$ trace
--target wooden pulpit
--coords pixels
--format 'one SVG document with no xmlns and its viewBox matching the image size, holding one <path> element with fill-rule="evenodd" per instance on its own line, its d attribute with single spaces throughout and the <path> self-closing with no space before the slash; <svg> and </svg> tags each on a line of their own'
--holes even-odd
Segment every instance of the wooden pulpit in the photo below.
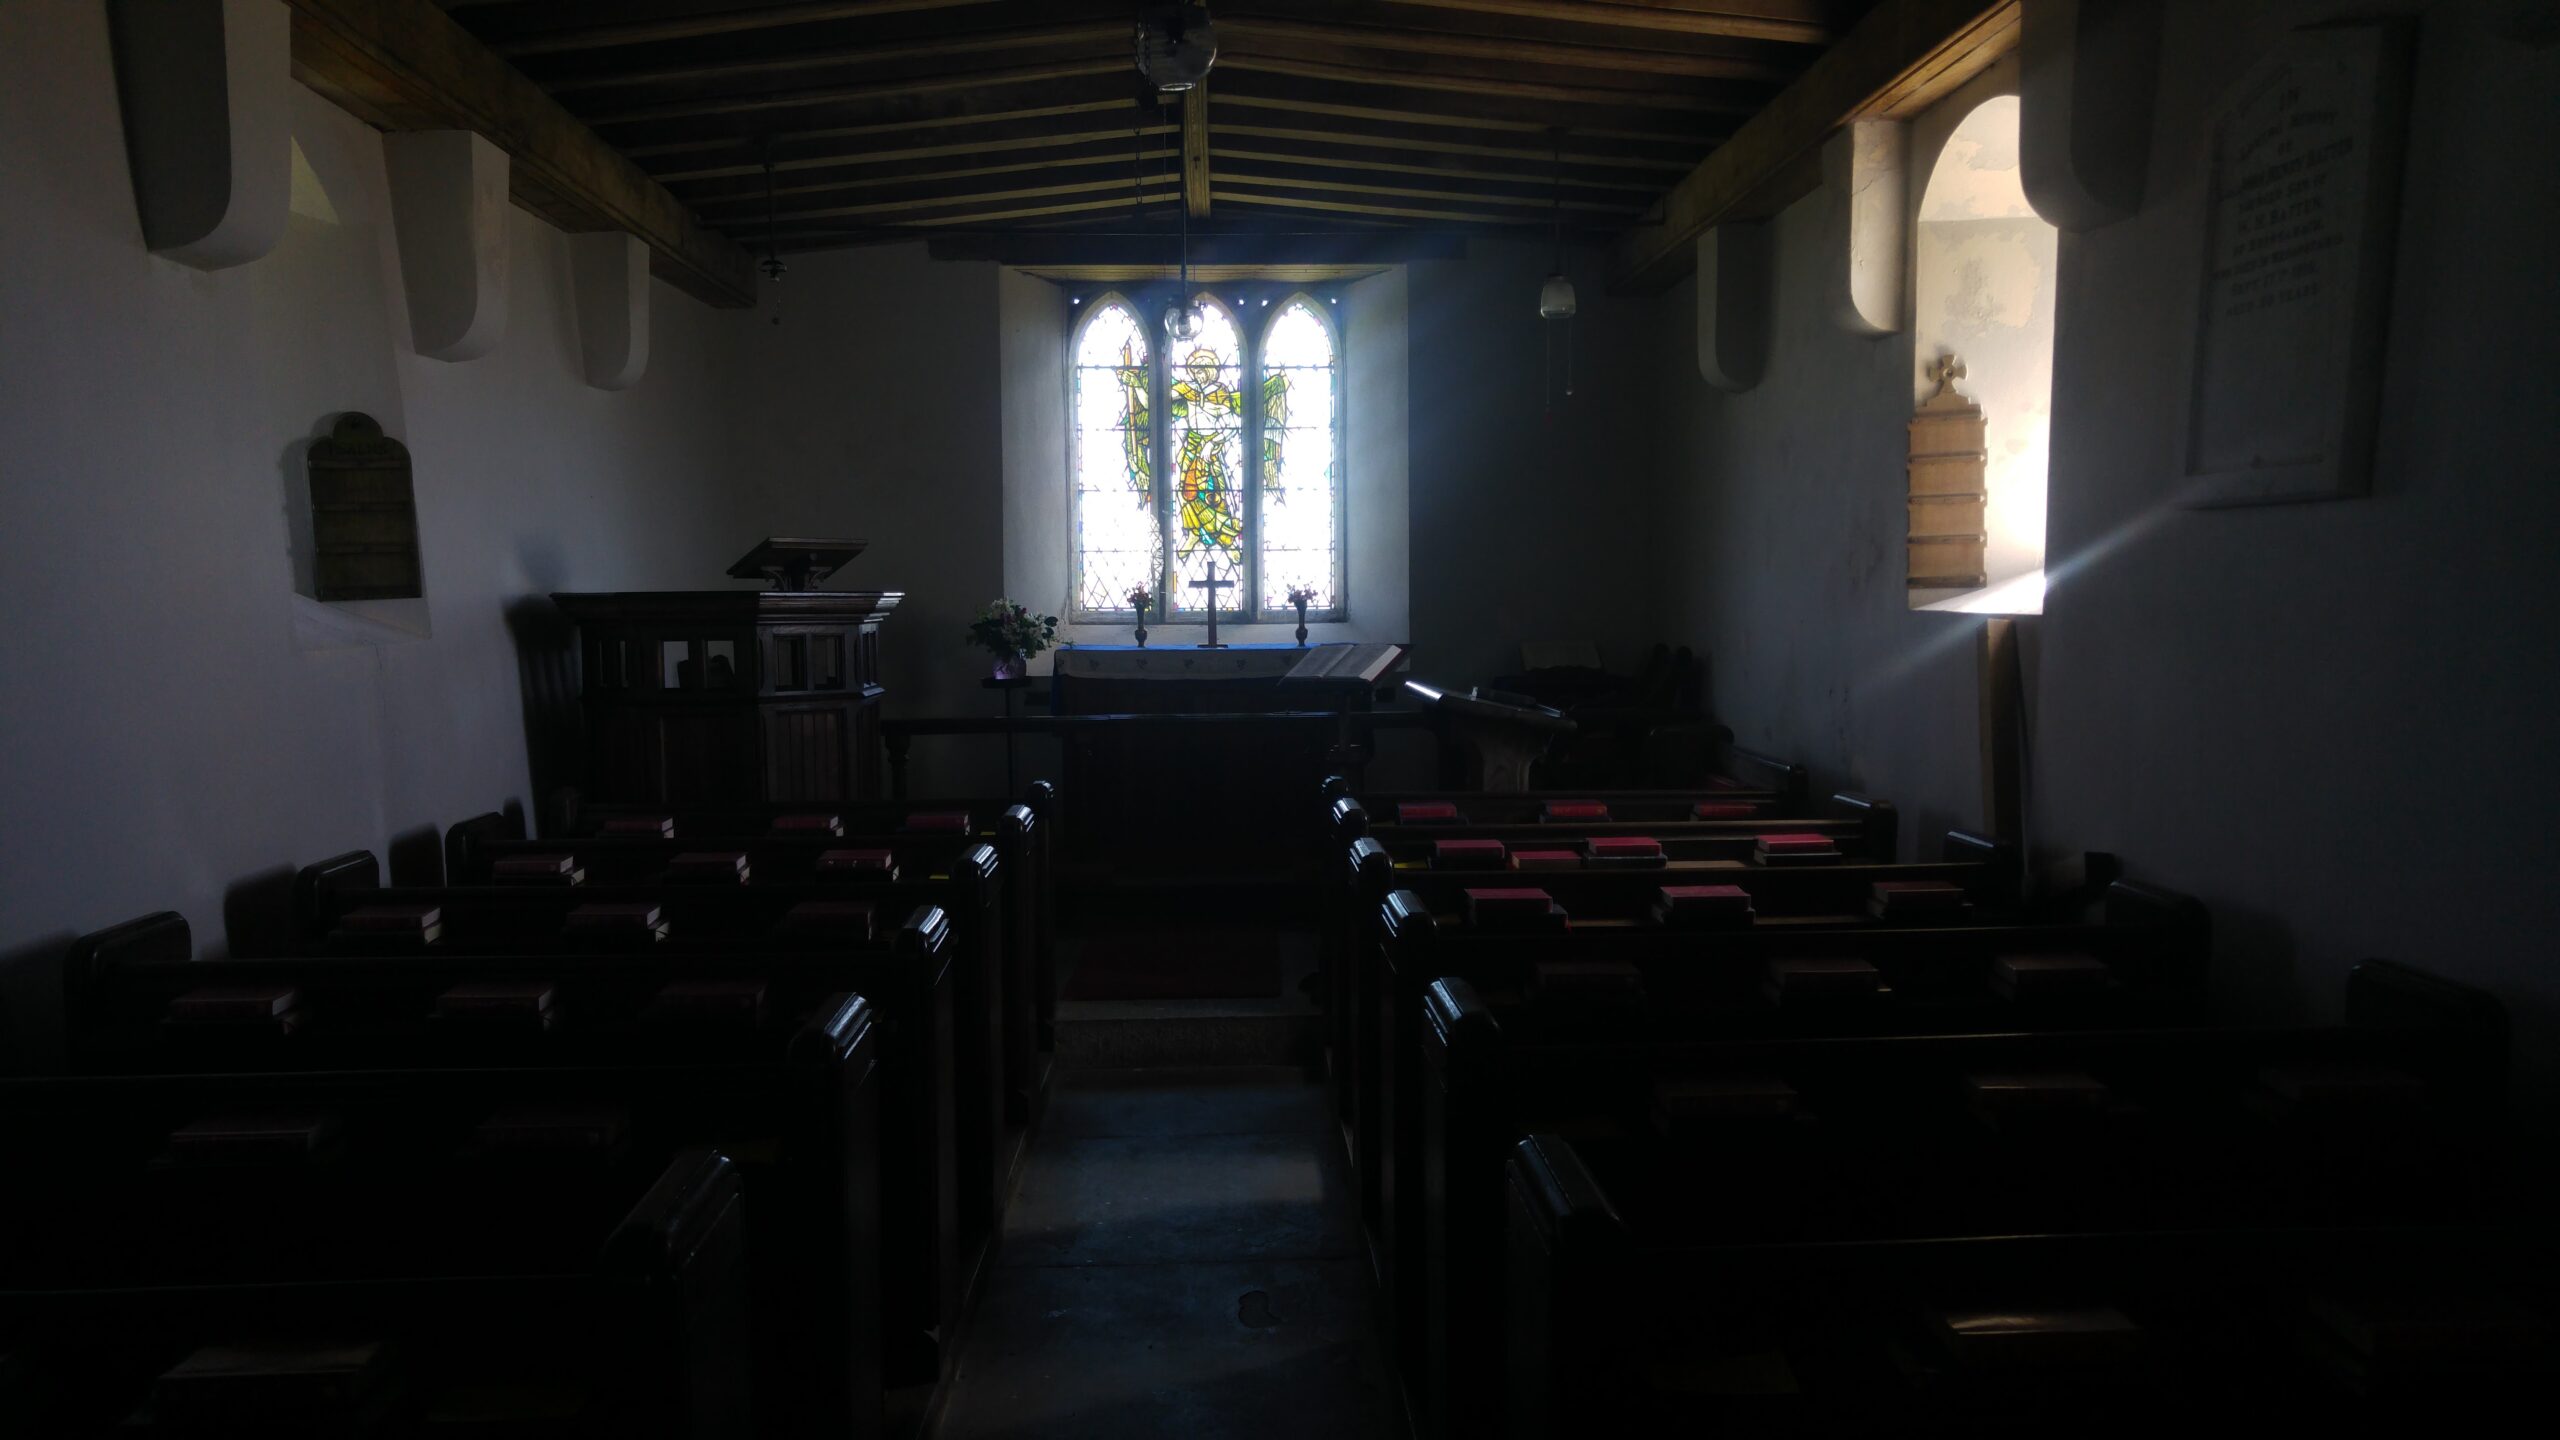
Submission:
<svg viewBox="0 0 2560 1440">
<path fill-rule="evenodd" d="M 880 627 L 903 597 L 899 592 L 776 590 L 765 591 L 645 592 L 552 595 L 564 615 L 578 626 L 586 748 L 582 794 L 596 802 L 689 806 L 868 799 L 882 794 L 878 744 Z M 780 568 L 796 583 L 812 583 L 835 566 L 787 556 Z M 769 542 L 748 558 L 769 557 L 774 546 L 831 546 L 830 556 L 858 554 L 860 542 Z"/>
</svg>

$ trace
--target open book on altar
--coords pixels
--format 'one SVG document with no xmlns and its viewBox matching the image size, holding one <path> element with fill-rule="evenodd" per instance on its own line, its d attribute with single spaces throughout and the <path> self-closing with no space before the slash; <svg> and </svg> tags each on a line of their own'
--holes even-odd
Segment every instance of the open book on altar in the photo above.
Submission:
<svg viewBox="0 0 2560 1440">
<path fill-rule="evenodd" d="M 1282 677 L 1284 683 L 1291 681 L 1352 681 L 1372 684 L 1402 662 L 1406 647 L 1391 643 L 1367 643 L 1335 642 L 1312 647 L 1301 660 Z"/>
</svg>

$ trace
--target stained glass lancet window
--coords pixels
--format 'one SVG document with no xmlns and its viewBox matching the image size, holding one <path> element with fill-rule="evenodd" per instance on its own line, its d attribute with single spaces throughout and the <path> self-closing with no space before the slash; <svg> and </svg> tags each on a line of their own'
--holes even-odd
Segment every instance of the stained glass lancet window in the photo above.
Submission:
<svg viewBox="0 0 2560 1440">
<path fill-rule="evenodd" d="M 1217 591 L 1220 612 L 1246 612 L 1251 604 L 1244 590 L 1246 496 L 1244 463 L 1246 418 L 1243 346 L 1233 314 L 1211 296 L 1198 296 L 1203 319 L 1198 335 L 1190 341 L 1168 341 L 1167 415 L 1168 443 L 1174 459 L 1174 572 L 1167 598 L 1176 613 L 1206 614 L 1208 591 L 1191 589 L 1193 582 L 1204 579 L 1214 559 L 1220 578 L 1237 580 L 1237 588 Z"/>
<path fill-rule="evenodd" d="M 1071 618 L 1088 622 L 1127 620 L 1130 591 L 1143 584 L 1154 598 L 1148 618 L 1199 620 L 1208 601 L 1193 585 L 1217 565 L 1221 617 L 1267 621 L 1291 619 L 1290 590 L 1311 591 L 1310 620 L 1344 619 L 1342 418 L 1344 394 L 1338 334 L 1326 306 L 1304 293 L 1258 299 L 1250 292 L 1231 307 L 1217 295 L 1196 294 L 1203 324 L 1191 340 L 1173 341 L 1152 319 L 1170 296 L 1142 290 L 1136 299 L 1112 293 L 1095 298 L 1071 336 L 1070 462 L 1074 532 Z"/>
<path fill-rule="evenodd" d="M 1155 493 L 1153 383 L 1148 329 L 1131 306 L 1114 295 L 1097 303 L 1078 336 L 1073 356 L 1070 424 L 1076 562 L 1074 608 L 1080 611 L 1125 611 L 1129 592 L 1142 584 L 1153 590 L 1159 588 L 1163 539 Z"/>
<path fill-rule="evenodd" d="M 1299 294 L 1278 307 L 1263 331 L 1259 371 L 1261 425 L 1257 491 L 1260 508 L 1260 599 L 1266 615 L 1288 610 L 1288 591 L 1302 587 L 1313 591 L 1310 615 L 1335 614 L 1341 607 L 1339 552 L 1340 448 L 1339 370 L 1332 331 L 1311 299 Z"/>
</svg>

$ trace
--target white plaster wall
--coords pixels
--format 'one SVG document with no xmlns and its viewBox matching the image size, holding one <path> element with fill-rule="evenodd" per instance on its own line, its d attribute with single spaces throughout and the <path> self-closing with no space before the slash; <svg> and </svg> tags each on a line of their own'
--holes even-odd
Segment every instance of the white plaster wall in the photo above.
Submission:
<svg viewBox="0 0 2560 1440">
<path fill-rule="evenodd" d="M 963 640 L 968 620 L 1005 589 L 1007 432 L 1003 405 L 1011 343 L 999 335 L 998 268 L 988 263 L 934 263 L 921 243 L 799 255 L 760 313 L 740 374 L 739 451 L 726 468 L 736 482 L 723 498 L 739 524 L 754 533 L 838 535 L 868 539 L 871 549 L 829 582 L 843 588 L 902 590 L 907 597 L 883 629 L 884 714 L 894 715 L 993 715 L 1001 700 L 980 687 L 989 659 Z M 920 745 L 912 781 L 921 788 L 1002 786 L 1001 761 L 990 746 Z M 767 323 L 778 297 L 781 324 Z"/>
<path fill-rule="evenodd" d="M 1461 260 L 1418 262 L 1408 268 L 1413 666 L 1417 675 L 1461 686 L 1518 670 L 1522 641 L 1594 641 L 1611 667 L 1628 670 L 1656 640 L 1676 638 L 1661 613 L 1648 607 L 1647 562 L 1661 488 L 1651 475 L 1655 393 L 1646 371 L 1655 304 L 1605 295 L 1606 255 L 1576 247 L 1566 257 L 1581 309 L 1572 326 L 1576 396 L 1549 400 L 1542 377 L 1547 339 L 1536 301 L 1553 256 L 1545 244 L 1473 240 Z M 1700 385 L 1693 349 L 1677 367 Z"/>
<path fill-rule="evenodd" d="M 516 278 L 505 344 L 484 360 L 453 366 L 413 356 L 375 134 L 309 93 L 297 93 L 293 125 L 310 173 L 285 241 L 251 265 L 209 274 L 152 257 L 143 249 L 126 171 L 102 5 L 38 0 L 0 6 L 0 505 L 9 558 L 0 574 L 0 997 L 16 1029 L 41 1032 L 53 955 L 69 936 L 157 908 L 182 908 L 208 951 L 223 948 L 226 894 L 349 847 L 374 848 L 529 794 L 527 723 L 509 609 L 548 590 L 692 585 L 720 573 L 734 531 L 705 480 L 728 466 L 723 375 L 736 324 L 661 286 L 651 372 L 631 390 L 609 395 L 582 384 L 563 236 L 521 211 L 509 216 Z M 368 410 L 413 453 L 432 639 L 313 652 L 298 647 L 289 505 L 303 443 L 344 409 Z"/>
<path fill-rule="evenodd" d="M 2033 824 L 2040 847 L 2119 850 L 2137 874 L 2202 896 L 2217 917 L 2219 986 L 2240 1013 L 2334 1014 L 2347 966 L 2387 954 L 2495 989 L 2514 1012 L 2524 1096 L 2546 1120 L 2560 1101 L 2560 833 L 2543 813 L 2560 787 L 2550 720 L 2560 691 L 2559 412 L 2547 393 L 2560 367 L 2560 279 L 2546 253 L 2560 222 L 2560 173 L 2516 150 L 2515 138 L 2560 133 L 2560 52 L 2498 37 L 2496 2 L 2390 7 L 2425 10 L 2373 499 L 2346 503 L 2203 512 L 2174 509 L 2178 399 L 2192 347 L 2208 109 L 2286 26 L 2349 13 L 2339 4 L 2182 4 L 2169 10 L 2148 199 L 2132 220 L 2062 241 L 2049 520 L 2052 591 L 2029 640 Z M 1786 255 L 1806 237 L 1800 205 L 1781 218 L 1778 350 L 1760 391 L 1721 399 L 1694 376 L 1688 290 L 1661 299 L 1666 475 L 1682 514 L 1664 548 L 1664 597 L 1715 650 L 1717 704 L 1746 741 L 1803 757 L 1824 784 L 1852 779 L 1902 802 L 1921 832 L 1975 817 L 1974 621 L 1900 611 L 1895 549 L 1908 343 L 1854 341 L 1824 326 L 1815 288 Z"/>
</svg>

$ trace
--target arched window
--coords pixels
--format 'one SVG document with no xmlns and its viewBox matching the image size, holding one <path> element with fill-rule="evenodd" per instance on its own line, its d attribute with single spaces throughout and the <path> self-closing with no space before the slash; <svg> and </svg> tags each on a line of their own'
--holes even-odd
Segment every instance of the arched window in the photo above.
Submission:
<svg viewBox="0 0 2560 1440">
<path fill-rule="evenodd" d="M 1108 295 L 1092 307 L 1076 339 L 1071 370 L 1070 466 L 1075 544 L 1074 609 L 1081 613 L 1128 610 L 1127 594 L 1140 585 L 1160 590 L 1163 534 L 1158 519 L 1154 464 L 1154 374 L 1148 328 L 1128 301 Z"/>
<path fill-rule="evenodd" d="M 1208 592 L 1194 587 L 1216 565 L 1221 621 L 1294 619 L 1288 591 L 1310 590 L 1310 621 L 1344 619 L 1341 348 L 1326 304 L 1305 293 L 1267 293 L 1248 287 L 1233 297 L 1197 292 L 1202 324 L 1196 337 L 1175 342 L 1152 320 L 1175 295 L 1104 294 L 1087 303 L 1073 343 L 1070 454 L 1075 530 L 1070 619 L 1090 623 L 1132 620 L 1129 592 L 1143 584 L 1153 597 L 1148 619 L 1205 619 Z M 1151 460 L 1160 453 L 1166 461 L 1160 478 Z"/>
<path fill-rule="evenodd" d="M 2029 206 L 2019 175 L 2019 99 L 2000 94 L 1978 104 L 1956 124 L 1932 165 L 1917 211 L 1914 239 L 1915 398 L 1927 401 L 1942 390 L 1947 357 L 1958 357 L 1963 372 L 1952 381 L 1957 398 L 1979 407 L 1981 477 L 1978 517 L 1963 520 L 1966 533 L 1979 536 L 1979 581 L 1967 586 L 1920 587 L 1917 568 L 1910 600 L 1915 607 L 1997 613 L 2031 613 L 2041 609 L 2054 340 L 2058 234 Z M 1960 511 L 1951 495 L 1923 497 L 1915 469 L 1913 517 L 1914 566 L 1923 543 L 1925 516 Z"/>
<path fill-rule="evenodd" d="M 1340 398 L 1335 336 L 1321 309 L 1306 295 L 1295 295 L 1277 305 L 1263 335 L 1261 350 L 1260 599 L 1266 613 L 1288 608 L 1288 591 L 1301 587 L 1314 591 L 1309 614 L 1334 615 L 1341 607 Z"/>
</svg>

